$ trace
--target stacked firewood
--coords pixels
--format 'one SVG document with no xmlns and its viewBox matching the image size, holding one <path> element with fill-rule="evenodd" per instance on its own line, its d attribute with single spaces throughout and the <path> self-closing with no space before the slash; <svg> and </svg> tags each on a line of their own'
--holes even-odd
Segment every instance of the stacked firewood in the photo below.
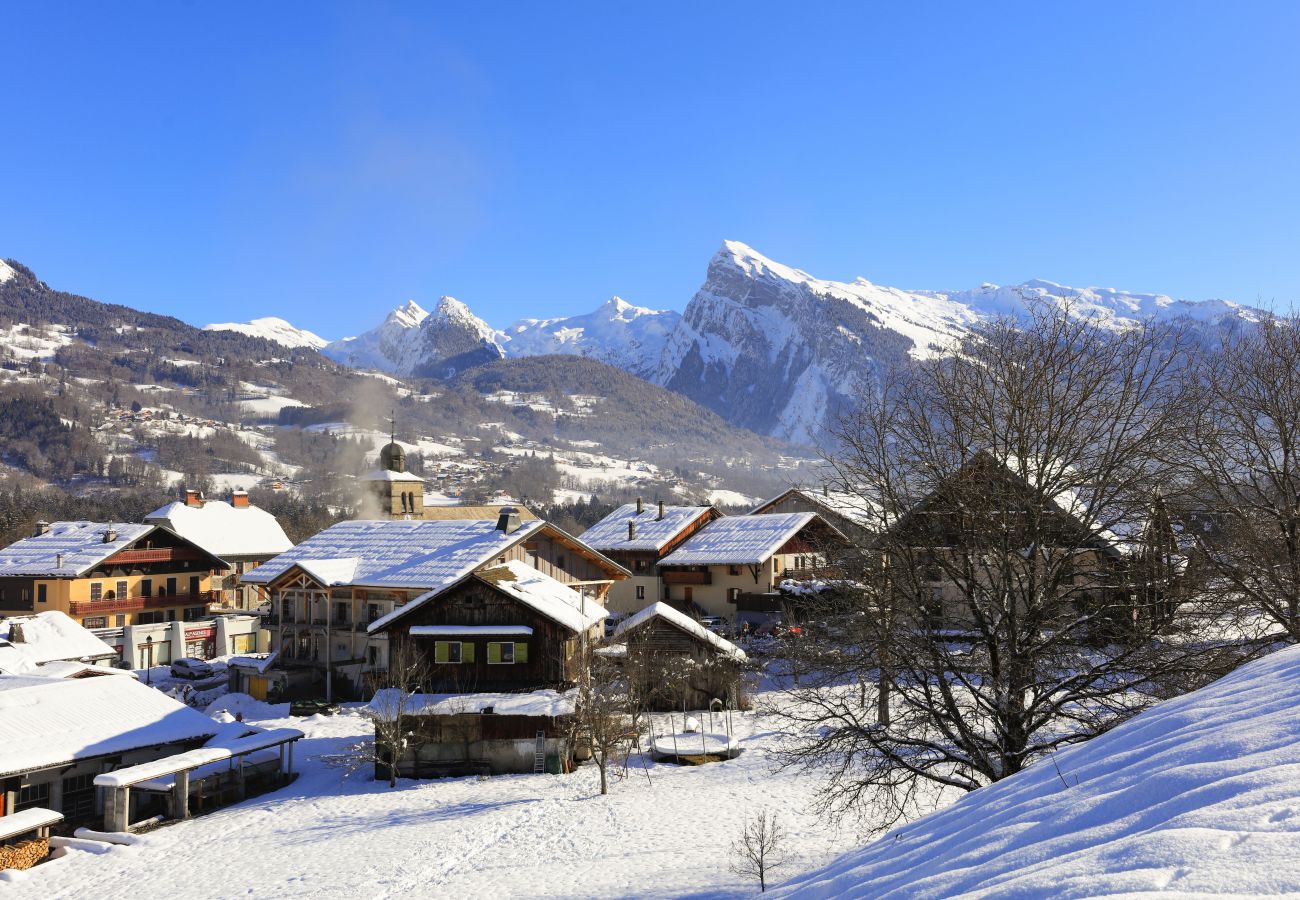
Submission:
<svg viewBox="0 0 1300 900">
<path fill-rule="evenodd" d="M 47 838 L 33 838 L 9 846 L 0 846 L 0 869 L 28 869 L 43 861 L 49 853 L 49 842 Z"/>
</svg>

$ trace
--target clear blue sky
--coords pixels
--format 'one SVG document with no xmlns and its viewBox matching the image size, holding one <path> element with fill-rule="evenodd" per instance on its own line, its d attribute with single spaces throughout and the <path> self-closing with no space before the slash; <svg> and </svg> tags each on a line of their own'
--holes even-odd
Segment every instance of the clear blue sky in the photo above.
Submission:
<svg viewBox="0 0 1300 900">
<path fill-rule="evenodd" d="M 1289 306 L 1300 299 L 1300 3 L 749 3 L 74 3 L 34 1 L 5 6 L 0 64 L 0 256 L 20 259 L 54 286 L 202 322 L 276 314 L 332 338 L 366 329 L 401 301 L 454 294 L 497 327 L 523 316 L 585 312 L 615 293 L 646 306 L 684 308 L 723 238 L 732 238 L 823 277 L 946 290 L 1034 278 Z"/>
</svg>

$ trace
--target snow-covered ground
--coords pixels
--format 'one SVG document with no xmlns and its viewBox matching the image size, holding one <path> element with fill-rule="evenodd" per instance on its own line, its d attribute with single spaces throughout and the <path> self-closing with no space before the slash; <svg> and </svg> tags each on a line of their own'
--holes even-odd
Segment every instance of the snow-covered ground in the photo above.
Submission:
<svg viewBox="0 0 1300 900">
<path fill-rule="evenodd" d="M 729 849 L 747 816 L 763 807 L 779 811 L 802 866 L 814 866 L 855 845 L 853 833 L 832 830 L 806 809 L 816 782 L 804 776 L 771 772 L 768 752 L 774 740 L 762 716 L 741 713 L 732 719 L 744 751 L 737 759 L 690 768 L 635 758 L 627 778 L 613 781 L 610 796 L 600 797 L 595 766 L 586 766 L 569 776 L 528 775 L 399 782 L 396 790 L 372 779 L 368 771 L 349 772 L 323 761 L 368 732 L 367 721 L 352 708 L 335 717 L 283 718 L 286 709 L 247 701 L 241 708 L 258 725 L 299 727 L 307 734 L 294 751 L 300 778 L 285 788 L 220 811 L 143 835 L 138 845 L 99 854 L 75 852 L 37 868 L 0 887 L 4 898 L 138 898 L 145 884 L 152 896 L 253 897 L 611 897 L 748 896 L 755 887 L 728 871 Z M 229 695 L 212 709 L 234 709 L 243 695 Z"/>
<path fill-rule="evenodd" d="M 896 830 L 820 870 L 791 880 L 776 896 L 808 898 L 1096 897 L 1182 895 L 1206 897 L 1300 896 L 1300 720 L 1295 699 L 1300 695 L 1300 648 L 1290 648 L 1253 663 L 1203 689 L 1159 704 L 1109 733 L 1069 749 L 1006 780 L 969 794 L 946 808 Z"/>
</svg>

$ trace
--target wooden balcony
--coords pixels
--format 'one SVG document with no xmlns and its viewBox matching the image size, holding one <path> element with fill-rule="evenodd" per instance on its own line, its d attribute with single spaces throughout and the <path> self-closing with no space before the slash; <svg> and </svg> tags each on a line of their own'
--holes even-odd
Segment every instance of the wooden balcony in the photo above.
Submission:
<svg viewBox="0 0 1300 900">
<path fill-rule="evenodd" d="M 778 593 L 749 593 L 741 592 L 735 599 L 737 611 L 759 612 L 770 613 L 783 611 L 788 598 Z"/>
<path fill-rule="evenodd" d="M 702 571 L 673 569 L 664 569 L 661 573 L 661 578 L 665 584 L 695 585 L 710 585 L 712 581 L 712 573 L 706 570 Z"/>
<path fill-rule="evenodd" d="M 163 596 L 110 599 L 70 602 L 69 615 L 103 615 L 138 611 L 146 609 L 157 609 L 206 604 L 218 596 L 217 592 L 202 592 L 195 594 L 180 594 Z"/>
<path fill-rule="evenodd" d="M 190 548 L 159 548 L 155 549 L 129 549 L 118 552 L 108 559 L 106 564 L 159 563 L 198 560 L 202 558 L 202 554 Z"/>
</svg>

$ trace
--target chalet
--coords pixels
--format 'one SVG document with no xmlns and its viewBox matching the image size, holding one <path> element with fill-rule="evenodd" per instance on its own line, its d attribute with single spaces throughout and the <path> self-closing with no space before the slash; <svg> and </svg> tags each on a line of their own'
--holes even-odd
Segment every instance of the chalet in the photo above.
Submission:
<svg viewBox="0 0 1300 900">
<path fill-rule="evenodd" d="M 783 581 L 808 577 L 817 568 L 828 549 L 842 544 L 845 538 L 815 513 L 803 512 L 722 517 L 709 524 L 660 561 L 660 576 L 665 586 L 664 602 L 677 609 L 696 615 L 720 616 L 739 624 L 761 624 L 781 615 L 786 601 L 778 589 Z"/>
<path fill-rule="evenodd" d="M 224 560 L 161 524 L 72 522 L 39 523 L 34 534 L 0 550 L 0 615 L 16 615 L 58 610 L 90 629 L 110 629 L 142 624 L 202 619 L 214 595 L 211 589 L 214 574 L 229 567 Z"/>
<path fill-rule="evenodd" d="M 119 658 L 117 650 L 103 641 L 62 612 L 50 610 L 32 615 L 0 619 L 0 674 L 50 674 L 56 670 L 63 674 L 67 667 L 56 664 L 68 663 L 98 667 L 108 666 Z"/>
<path fill-rule="evenodd" d="M 233 492 L 229 501 L 208 500 L 197 490 L 186 490 L 182 500 L 157 509 L 144 518 L 145 523 L 164 526 L 189 541 L 228 563 L 229 567 L 213 579 L 214 602 L 226 609 L 246 610 L 255 608 L 262 602 L 254 587 L 240 584 L 239 578 L 259 565 L 291 548 L 292 544 L 274 515 L 250 503 L 248 494 L 242 490 Z"/>
<path fill-rule="evenodd" d="M 711 522 L 722 516 L 713 506 L 672 506 L 659 502 L 648 509 L 639 497 L 634 504 L 624 504 L 583 533 L 581 540 L 617 562 L 632 573 L 632 577 L 611 587 L 609 605 L 610 612 L 627 616 L 667 596 L 667 587 L 661 578 L 658 566 L 662 559 Z"/>
<path fill-rule="evenodd" d="M 103 807 L 94 783 L 97 775 L 201 746 L 219 730 L 217 722 L 125 674 L 78 678 L 53 678 L 36 675 L 0 675 L 0 826 L 7 816 L 37 807 L 63 813 L 66 828 L 96 823 Z"/>
<path fill-rule="evenodd" d="M 594 608 L 603 608 L 611 585 L 629 574 L 624 568 L 549 523 L 538 520 L 523 522 L 513 510 L 505 509 L 497 520 L 399 520 L 339 522 L 245 576 L 244 580 L 264 586 L 270 592 L 272 644 L 277 658 L 263 680 L 251 679 L 254 697 L 269 690 L 282 696 L 320 694 L 366 696 L 375 677 L 387 670 L 391 623 L 416 615 L 429 617 L 428 625 L 455 624 L 438 618 L 439 598 L 468 602 L 471 595 L 484 601 L 515 589 L 501 572 L 469 580 L 471 575 L 515 563 L 513 583 L 518 583 L 524 568 L 540 573 Z M 484 646 L 483 666 L 488 664 L 488 648 Z M 486 617 L 476 624 L 493 624 Z"/>
<path fill-rule="evenodd" d="M 642 679 L 641 692 L 653 700 L 655 709 L 706 709 L 714 699 L 720 699 L 731 707 L 743 706 L 743 698 L 739 697 L 739 676 L 747 660 L 745 652 L 726 639 L 708 630 L 693 618 L 662 602 L 656 602 L 619 623 L 610 641 L 624 663 L 628 677 Z"/>
<path fill-rule="evenodd" d="M 763 502 L 750 511 L 747 515 L 808 512 L 815 513 L 847 538 L 857 543 L 865 543 L 874 532 L 878 531 L 884 520 L 879 506 L 857 493 L 831 489 L 825 484 L 819 490 L 793 487 Z"/>
</svg>

